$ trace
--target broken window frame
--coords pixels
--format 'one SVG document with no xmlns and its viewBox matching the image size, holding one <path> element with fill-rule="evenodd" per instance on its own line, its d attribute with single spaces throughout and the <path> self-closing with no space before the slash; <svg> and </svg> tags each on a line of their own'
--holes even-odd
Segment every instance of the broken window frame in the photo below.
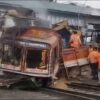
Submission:
<svg viewBox="0 0 100 100">
<path fill-rule="evenodd" d="M 19 68 L 23 69 L 21 68 L 23 64 L 22 64 L 24 59 L 23 58 L 23 54 L 24 56 L 23 52 L 24 48 L 19 47 L 21 46 L 16 46 L 12 47 L 12 50 L 14 47 L 19 48 L 21 49 L 21 53 L 20 57 L 21 55 L 19 62 L 19 64 L 17 65 L 13 64 L 12 65 L 10 61 L 7 61 L 10 63 L 7 63 L 4 61 L 3 60 L 4 55 L 5 51 L 4 50 L 4 46 L 7 45 L 11 48 L 11 47 L 12 45 L 7 43 L 3 43 L 2 50 L 2 51 L 1 64 L 11 65 L 15 67 L 21 67 Z M 15 60 L 13 57 L 11 58 L 14 60 Z M 13 52 L 14 52 L 15 51 L 13 51 Z"/>
<path fill-rule="evenodd" d="M 49 59 L 50 59 L 50 56 L 49 55 L 50 55 L 50 53 L 48 49 L 40 49 L 40 48 L 39 49 L 38 48 L 37 49 L 36 48 L 32 48 L 30 47 L 28 48 L 27 46 L 25 51 L 25 59 L 24 60 L 25 60 L 25 67 L 24 70 L 25 70 L 30 67 L 27 67 L 26 63 L 28 62 L 26 60 L 27 59 L 27 52 L 28 52 L 28 50 L 41 50 L 42 51 L 42 50 L 46 50 L 47 51 L 46 58 L 47 58 L 47 61 L 45 65 L 46 65 L 46 68 L 44 70 L 46 70 L 49 69 Z M 33 67 L 32 69 L 34 69 Z M 37 69 L 39 69 L 38 67 Z M 36 66 L 39 67 L 39 66 Z M 42 53 L 42 52 L 41 53 Z M 41 66 L 40 67 L 41 67 Z M 31 69 L 31 68 L 30 68 Z"/>
</svg>

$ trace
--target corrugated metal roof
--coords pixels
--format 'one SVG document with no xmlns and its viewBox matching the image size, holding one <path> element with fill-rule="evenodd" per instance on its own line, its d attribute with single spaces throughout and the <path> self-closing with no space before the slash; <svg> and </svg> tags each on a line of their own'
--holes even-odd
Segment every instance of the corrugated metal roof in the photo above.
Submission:
<svg viewBox="0 0 100 100">
<path fill-rule="evenodd" d="M 47 7 L 48 11 L 49 10 L 61 11 L 65 12 L 78 13 L 88 15 L 96 16 L 100 16 L 100 10 L 98 9 L 91 8 L 87 7 L 80 6 L 68 4 L 61 4 L 52 2 L 51 1 Z"/>
<path fill-rule="evenodd" d="M 93 8 L 80 6 L 76 5 L 68 4 L 61 4 L 53 2 L 45 2 L 41 1 L 43 2 L 36 0 L 38 1 L 34 0 L 36 1 L 26 1 L 28 0 L 24 1 L 20 1 L 20 2 L 16 0 L 8 0 L 10 1 L 6 0 L 1 0 L 0 3 L 1 5 L 2 2 L 7 3 L 13 4 L 20 5 L 24 7 L 25 7 L 35 10 L 39 11 L 40 10 L 41 12 L 41 8 L 43 10 L 48 10 L 46 9 L 50 10 L 57 11 L 61 12 L 59 11 L 74 13 L 78 13 L 86 15 L 96 16 L 100 16 L 100 10 L 99 9 L 95 9 Z"/>
</svg>

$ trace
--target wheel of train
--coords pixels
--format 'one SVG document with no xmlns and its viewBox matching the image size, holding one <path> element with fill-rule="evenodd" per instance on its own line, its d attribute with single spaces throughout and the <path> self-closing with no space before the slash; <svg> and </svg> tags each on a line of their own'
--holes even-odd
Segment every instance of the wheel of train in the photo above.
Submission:
<svg viewBox="0 0 100 100">
<path fill-rule="evenodd" d="M 19 81 L 13 84 L 10 84 L 12 85 L 8 88 L 12 89 L 16 89 L 29 90 L 36 90 L 42 87 L 45 87 L 50 85 L 51 83 L 51 79 L 45 78 L 38 78 L 30 77 L 26 77 L 24 78 L 23 78 Z"/>
<path fill-rule="evenodd" d="M 7 77 L 11 79 L 12 77 L 13 79 L 17 78 L 20 80 L 16 81 L 12 84 L 10 86 L 11 89 L 38 89 L 39 88 L 48 86 L 52 84 L 52 79 L 50 78 L 37 77 L 33 77 L 22 75 L 17 74 L 4 71 L 3 73 L 4 77 Z"/>
<path fill-rule="evenodd" d="M 48 86 L 52 84 L 52 79 L 50 78 L 43 78 L 39 77 L 41 78 L 31 78 L 32 82 L 37 86 L 35 87 L 44 87 Z"/>
</svg>

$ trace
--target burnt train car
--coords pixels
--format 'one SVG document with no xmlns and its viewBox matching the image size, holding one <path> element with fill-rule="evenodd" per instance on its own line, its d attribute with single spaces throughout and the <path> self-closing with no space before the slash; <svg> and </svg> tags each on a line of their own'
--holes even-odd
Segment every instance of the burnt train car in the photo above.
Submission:
<svg viewBox="0 0 100 100">
<path fill-rule="evenodd" d="M 61 59 L 63 64 L 65 69 L 66 69 L 69 67 L 78 66 L 86 64 L 88 64 L 87 55 L 88 57 L 88 48 L 84 46 L 80 48 L 76 49 L 72 48 L 62 48 L 63 38 L 65 38 L 66 37 L 62 35 L 62 33 L 58 31 L 68 26 L 64 23 L 62 22 L 57 24 L 59 25 L 54 27 L 56 28 L 50 29 L 46 28 L 34 27 L 26 27 L 28 28 L 23 27 L 17 28 L 19 27 L 15 27 L 4 30 L 5 31 L 6 31 L 3 35 L 1 39 L 1 53 L 0 66 L 0 70 L 4 71 L 18 74 L 32 77 L 41 79 L 46 78 L 53 78 L 56 74 L 57 73 L 61 63 Z M 68 34 L 63 32 L 64 33 L 63 34 L 68 35 Z M 67 46 L 67 41 L 66 44 Z M 68 30 L 67 31 L 68 33 Z"/>
<path fill-rule="evenodd" d="M 59 35 L 54 31 L 50 29 L 44 28 L 34 27 L 30 27 L 28 28 L 27 28 L 21 33 L 17 35 L 15 36 L 17 37 L 12 38 L 12 36 L 9 37 L 9 35 L 7 36 L 6 34 L 3 38 L 2 36 L 2 55 L 0 67 L 0 70 L 15 73 L 20 74 L 37 77 L 52 77 L 52 73 L 53 75 L 55 65 L 59 58 L 59 53 L 61 49 L 59 47 Z"/>
</svg>

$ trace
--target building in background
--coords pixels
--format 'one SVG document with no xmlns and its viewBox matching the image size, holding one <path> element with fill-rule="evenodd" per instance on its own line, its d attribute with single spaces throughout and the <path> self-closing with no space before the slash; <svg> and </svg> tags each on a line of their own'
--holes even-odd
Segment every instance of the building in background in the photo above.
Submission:
<svg viewBox="0 0 100 100">
<path fill-rule="evenodd" d="M 55 2 L 55 0 L 43 0 L 27 1 L 20 1 L 20 2 L 16 0 L 12 1 L 13 0 L 9 1 L 11 0 L 7 1 L 0 1 L 1 2 L 12 4 L 16 5 L 14 4 L 20 5 L 27 8 L 34 10 L 37 18 L 41 19 L 41 21 L 39 21 L 37 25 L 40 26 L 47 27 L 51 27 L 53 23 L 54 24 L 58 22 L 63 20 L 67 20 L 70 26 L 74 28 L 80 28 L 83 32 L 84 34 L 89 24 L 90 25 L 94 25 L 94 27 L 91 27 L 92 28 L 100 26 L 100 10 L 98 9 L 94 9 L 90 7 L 86 7 L 77 5 L 72 3 L 70 4 L 60 4 Z M 89 25 L 89 29 L 90 27 Z"/>
</svg>

